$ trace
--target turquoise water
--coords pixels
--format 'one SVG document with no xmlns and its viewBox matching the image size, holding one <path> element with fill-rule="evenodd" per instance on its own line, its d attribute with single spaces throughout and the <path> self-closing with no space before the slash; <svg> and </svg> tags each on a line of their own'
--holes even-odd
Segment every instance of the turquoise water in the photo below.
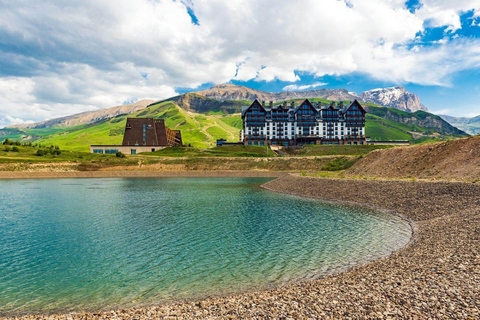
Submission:
<svg viewBox="0 0 480 320">
<path fill-rule="evenodd" d="M 410 226 L 399 217 L 356 208 L 327 204 L 318 201 L 266 191 L 259 186 L 270 179 L 256 178 L 135 178 L 131 179 L 69 179 L 0 181 L 0 315 L 97 309 L 143 305 L 171 299 L 190 298 L 234 292 L 312 278 L 386 255 L 406 244 L 411 234 Z"/>
</svg>

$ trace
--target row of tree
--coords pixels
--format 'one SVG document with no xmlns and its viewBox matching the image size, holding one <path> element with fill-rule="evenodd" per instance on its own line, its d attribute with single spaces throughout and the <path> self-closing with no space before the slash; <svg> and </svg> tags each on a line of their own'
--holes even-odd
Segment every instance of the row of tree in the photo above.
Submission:
<svg viewBox="0 0 480 320">
<path fill-rule="evenodd" d="M 60 155 L 61 153 L 59 146 L 45 146 L 40 144 L 29 142 L 25 142 L 23 143 L 19 141 L 14 141 L 7 138 L 2 143 L 4 146 L 4 151 L 8 152 L 12 151 L 13 152 L 18 152 L 21 150 L 17 147 L 20 146 L 30 147 L 41 148 L 36 151 L 35 155 L 39 156 L 43 156 L 49 154 L 49 153 L 53 155 Z"/>
</svg>

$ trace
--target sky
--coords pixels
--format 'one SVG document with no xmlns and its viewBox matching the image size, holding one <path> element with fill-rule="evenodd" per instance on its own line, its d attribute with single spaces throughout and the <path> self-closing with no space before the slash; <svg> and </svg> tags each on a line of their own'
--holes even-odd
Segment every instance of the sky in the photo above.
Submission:
<svg viewBox="0 0 480 320">
<path fill-rule="evenodd" d="M 358 93 L 375 88 L 401 85 L 418 95 L 422 103 L 435 113 L 459 116 L 472 116 L 480 114 L 480 0 L 290 0 L 44 0 L 0 0 L 0 128 L 8 125 L 42 120 L 134 102 L 141 99 L 161 100 L 181 93 L 207 88 L 215 84 L 232 83 L 268 91 L 303 90 L 318 88 L 343 88 Z"/>
</svg>

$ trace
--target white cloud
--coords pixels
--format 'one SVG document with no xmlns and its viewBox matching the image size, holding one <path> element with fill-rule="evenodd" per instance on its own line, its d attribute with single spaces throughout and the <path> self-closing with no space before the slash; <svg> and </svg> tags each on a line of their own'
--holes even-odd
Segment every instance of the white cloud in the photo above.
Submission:
<svg viewBox="0 0 480 320">
<path fill-rule="evenodd" d="M 277 0 L 273 6 L 270 0 L 156 0 L 119 0 L 114 2 L 105 0 L 70 0 L 66 6 L 63 0 L 38 1 L 28 0 L 17 2 L 0 0 L 0 29 L 2 33 L 2 50 L 0 54 L 0 118 L 6 117 L 39 120 L 121 104 L 125 101 L 146 98 L 160 99 L 174 95 L 177 87 L 194 88 L 204 83 L 224 83 L 233 79 L 242 80 L 271 81 L 275 79 L 291 82 L 300 81 L 295 72 L 307 72 L 317 76 L 336 75 L 358 72 L 391 82 L 448 85 L 451 73 L 478 66 L 479 42 L 474 39 L 441 40 L 433 47 L 411 46 L 425 25 L 449 27 L 452 32 L 460 28 L 459 14 L 474 9 L 474 16 L 479 17 L 480 0 L 422 0 L 420 9 L 413 13 L 406 8 L 404 0 L 351 0 L 347 1 L 329 0 Z M 193 24 L 186 6 L 195 12 L 199 25 Z"/>
<path fill-rule="evenodd" d="M 309 85 L 294 85 L 296 84 L 285 86 L 283 89 L 283 91 L 290 91 L 301 90 L 299 91 L 313 89 L 318 87 L 327 85 L 327 83 L 319 82 L 314 83 Z"/>
<path fill-rule="evenodd" d="M 457 0 L 453 1 L 449 0 L 421 0 L 421 8 L 416 13 L 417 16 L 426 21 L 429 26 L 434 27 L 448 26 L 447 31 L 455 31 L 461 28 L 460 14 L 467 11 L 474 10 L 474 15 L 478 15 L 480 11 L 480 0 Z"/>
<path fill-rule="evenodd" d="M 19 124 L 26 123 L 32 123 L 35 121 L 31 120 L 24 120 L 20 118 L 15 118 L 8 115 L 7 116 L 1 119 L 0 121 L 1 121 L 8 124 L 9 125 Z"/>
</svg>

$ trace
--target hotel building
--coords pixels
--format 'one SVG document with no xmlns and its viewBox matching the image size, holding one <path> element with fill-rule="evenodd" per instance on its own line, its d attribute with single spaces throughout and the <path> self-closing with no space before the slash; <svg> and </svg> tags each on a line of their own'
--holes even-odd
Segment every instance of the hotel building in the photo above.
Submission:
<svg viewBox="0 0 480 320">
<path fill-rule="evenodd" d="M 365 110 L 357 100 L 345 105 L 341 102 L 322 106 L 321 103 L 313 104 L 308 99 L 297 106 L 292 101 L 288 106 L 286 102 L 275 106 L 271 101 L 268 107 L 256 100 L 248 107 L 242 110 L 243 129 L 240 135 L 245 145 L 262 146 L 268 144 L 282 146 L 287 146 L 311 144 L 334 145 L 361 145 L 366 144 L 365 129 Z"/>
</svg>

